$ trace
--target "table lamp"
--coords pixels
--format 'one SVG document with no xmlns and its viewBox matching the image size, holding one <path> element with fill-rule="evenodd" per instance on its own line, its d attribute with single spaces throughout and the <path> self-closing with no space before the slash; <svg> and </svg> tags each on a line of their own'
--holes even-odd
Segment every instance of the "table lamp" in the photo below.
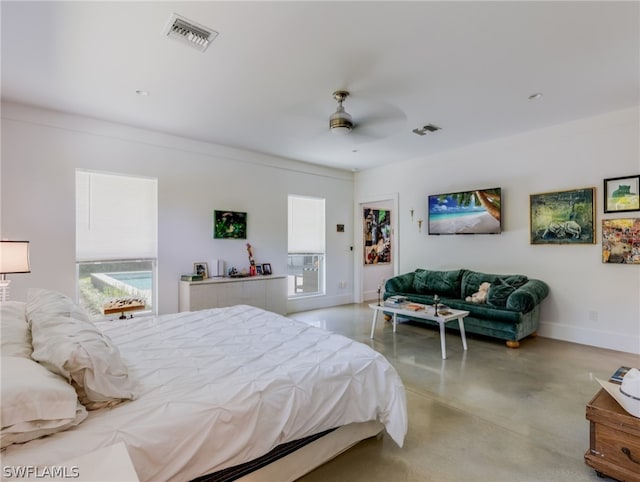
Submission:
<svg viewBox="0 0 640 482">
<path fill-rule="evenodd" d="M 7 274 L 22 273 L 30 273 L 29 256 L 29 241 L 14 241 L 2 240 L 0 243 L 0 303 L 8 300 L 8 290 L 10 282 L 6 277 Z"/>
</svg>

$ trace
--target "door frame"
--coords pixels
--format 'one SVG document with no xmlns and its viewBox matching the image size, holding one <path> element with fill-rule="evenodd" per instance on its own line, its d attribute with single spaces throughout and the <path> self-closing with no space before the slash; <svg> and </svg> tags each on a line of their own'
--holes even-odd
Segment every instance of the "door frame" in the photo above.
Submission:
<svg viewBox="0 0 640 482">
<path fill-rule="evenodd" d="M 386 202 L 391 202 L 392 208 L 391 227 L 392 247 L 391 262 L 394 276 L 398 275 L 399 257 L 399 251 L 398 220 L 399 215 L 398 206 L 399 193 L 389 193 L 356 200 L 354 207 L 354 215 L 356 230 L 354 237 L 354 271 L 355 275 L 354 280 L 354 302 L 361 303 L 364 297 L 364 285 L 363 281 L 364 271 L 364 266 L 362 262 L 364 254 L 364 245 L 363 241 L 364 227 L 364 223 L 362 212 L 365 205 L 373 203 Z"/>
</svg>

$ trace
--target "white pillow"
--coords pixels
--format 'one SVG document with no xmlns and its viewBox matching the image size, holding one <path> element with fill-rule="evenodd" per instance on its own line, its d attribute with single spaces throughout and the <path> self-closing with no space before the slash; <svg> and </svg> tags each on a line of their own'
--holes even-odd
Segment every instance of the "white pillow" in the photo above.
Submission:
<svg viewBox="0 0 640 482">
<path fill-rule="evenodd" d="M 0 417 L 1 423 L 0 444 L 2 448 L 14 443 L 21 443 L 71 428 L 85 419 L 87 415 L 86 409 L 79 403 L 76 392 L 65 380 L 29 358 L 19 357 L 1 357 L 0 364 L 2 382 L 1 389 Z"/>
<path fill-rule="evenodd" d="M 85 313 L 67 297 L 57 292 L 46 290 L 30 290 L 27 305 L 27 317 L 31 325 L 33 352 L 31 356 L 51 371 L 64 377 L 75 385 L 81 402 L 90 410 L 112 405 L 121 401 L 136 398 L 136 383 L 129 375 L 118 349 L 106 335 L 90 321 Z"/>
<path fill-rule="evenodd" d="M 32 351 L 31 335 L 26 316 L 26 303 L 17 301 L 8 301 L 0 303 L 0 352 L 2 356 L 13 356 L 30 358 Z"/>
</svg>

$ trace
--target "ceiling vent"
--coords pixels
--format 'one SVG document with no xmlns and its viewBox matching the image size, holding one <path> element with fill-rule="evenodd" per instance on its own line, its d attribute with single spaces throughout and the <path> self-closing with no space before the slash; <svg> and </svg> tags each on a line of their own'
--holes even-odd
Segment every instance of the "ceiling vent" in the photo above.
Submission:
<svg viewBox="0 0 640 482">
<path fill-rule="evenodd" d="M 218 34 L 218 32 L 198 24 L 179 15 L 173 13 L 170 18 L 162 34 L 170 38 L 178 40 L 202 52 L 205 51 Z"/>
<path fill-rule="evenodd" d="M 428 124 L 420 128 L 413 129 L 412 132 L 418 135 L 422 136 L 426 135 L 427 132 L 435 132 L 439 130 L 441 130 L 441 128 L 433 124 Z"/>
</svg>

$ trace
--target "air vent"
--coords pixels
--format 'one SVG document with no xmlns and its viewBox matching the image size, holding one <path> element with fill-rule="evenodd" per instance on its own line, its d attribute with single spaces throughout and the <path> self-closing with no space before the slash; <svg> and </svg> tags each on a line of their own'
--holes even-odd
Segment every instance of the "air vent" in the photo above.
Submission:
<svg viewBox="0 0 640 482">
<path fill-rule="evenodd" d="M 174 13 L 171 16 L 163 32 L 163 34 L 170 38 L 178 40 L 189 45 L 198 50 L 204 52 L 215 38 L 218 34 L 218 32 L 203 26 Z"/>
<path fill-rule="evenodd" d="M 427 132 L 435 132 L 439 130 L 441 130 L 441 128 L 433 124 L 428 124 L 420 128 L 413 129 L 412 132 L 418 135 L 422 136 L 426 135 Z"/>
</svg>

